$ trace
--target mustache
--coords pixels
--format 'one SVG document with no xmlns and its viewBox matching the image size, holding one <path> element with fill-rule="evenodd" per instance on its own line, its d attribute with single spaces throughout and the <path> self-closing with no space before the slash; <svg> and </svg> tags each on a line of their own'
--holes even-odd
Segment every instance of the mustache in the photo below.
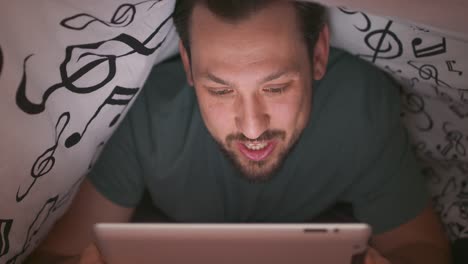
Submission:
<svg viewBox="0 0 468 264">
<path fill-rule="evenodd" d="M 226 138 L 226 143 L 229 145 L 234 141 L 252 142 L 257 141 L 264 141 L 273 139 L 278 138 L 282 140 L 284 140 L 286 136 L 286 132 L 281 130 L 267 130 L 258 137 L 256 139 L 252 139 L 248 138 L 244 135 L 241 133 L 237 133 L 229 134 Z"/>
</svg>

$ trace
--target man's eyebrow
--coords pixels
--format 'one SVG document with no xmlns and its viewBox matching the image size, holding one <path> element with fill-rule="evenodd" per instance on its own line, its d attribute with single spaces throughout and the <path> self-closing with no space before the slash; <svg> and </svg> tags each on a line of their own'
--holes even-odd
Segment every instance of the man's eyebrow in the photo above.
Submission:
<svg viewBox="0 0 468 264">
<path fill-rule="evenodd" d="M 285 75 L 294 75 L 298 74 L 298 70 L 296 68 L 292 67 L 291 68 L 287 68 L 278 70 L 268 75 L 260 80 L 259 83 L 265 83 L 279 78 Z M 209 72 L 203 73 L 203 77 L 209 80 L 222 85 L 229 86 L 233 86 L 233 84 L 227 81 L 220 78 Z"/>
<path fill-rule="evenodd" d="M 217 83 L 220 84 L 227 86 L 232 86 L 232 84 L 227 81 L 224 80 L 212 74 L 213 73 L 206 72 L 204 75 L 205 78 L 212 81 Z"/>
<path fill-rule="evenodd" d="M 270 74 L 262 79 L 259 83 L 265 83 L 279 78 L 285 75 L 294 75 L 298 74 L 298 70 L 295 68 L 288 68 L 284 69 L 281 69 Z"/>
</svg>

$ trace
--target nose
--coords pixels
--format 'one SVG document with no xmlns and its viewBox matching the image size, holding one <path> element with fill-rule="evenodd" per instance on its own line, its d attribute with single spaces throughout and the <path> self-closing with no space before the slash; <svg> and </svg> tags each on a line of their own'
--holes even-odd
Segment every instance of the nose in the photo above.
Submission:
<svg viewBox="0 0 468 264">
<path fill-rule="evenodd" d="M 247 98 L 236 98 L 235 109 L 236 113 L 236 125 L 238 130 L 246 137 L 250 139 L 256 139 L 265 132 L 268 128 L 270 120 L 270 116 L 267 114 L 265 104 L 259 99 L 257 95 L 254 95 Z"/>
</svg>

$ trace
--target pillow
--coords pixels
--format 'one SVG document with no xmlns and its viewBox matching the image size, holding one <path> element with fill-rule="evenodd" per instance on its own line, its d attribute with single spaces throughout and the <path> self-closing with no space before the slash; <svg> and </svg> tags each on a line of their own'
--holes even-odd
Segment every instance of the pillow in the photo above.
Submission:
<svg viewBox="0 0 468 264">
<path fill-rule="evenodd" d="M 429 26 L 406 22 L 402 20 L 376 16 L 343 8 L 329 8 L 329 15 L 332 38 L 332 45 L 346 50 L 374 64 L 392 75 L 401 85 L 402 112 L 401 117 L 409 132 L 417 155 L 421 161 L 423 172 L 427 177 L 428 187 L 432 195 L 435 207 L 439 213 L 452 240 L 468 237 L 468 149 L 468 79 L 468 57 L 465 52 L 468 48 L 468 34 L 456 34 Z"/>
<path fill-rule="evenodd" d="M 152 66 L 176 52 L 178 39 L 170 17 L 176 0 L 159 0 L 139 1 L 135 0 L 65 1 L 42 0 L 32 1 L 0 1 L 0 111 L 3 123 L 0 129 L 0 182 L 0 263 L 21 263 L 25 256 L 33 250 L 57 218 L 61 216 L 69 204 L 81 181 L 91 167 L 105 143 L 137 96 Z"/>
</svg>

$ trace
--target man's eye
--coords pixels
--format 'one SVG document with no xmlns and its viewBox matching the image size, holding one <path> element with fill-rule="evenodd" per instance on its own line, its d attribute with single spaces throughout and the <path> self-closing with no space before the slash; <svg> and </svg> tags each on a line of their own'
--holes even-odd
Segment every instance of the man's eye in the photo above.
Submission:
<svg viewBox="0 0 468 264">
<path fill-rule="evenodd" d="M 229 94 L 233 92 L 233 89 L 210 89 L 209 92 L 214 95 L 219 96 L 225 95 Z"/>
<path fill-rule="evenodd" d="M 274 93 L 279 94 L 283 93 L 286 89 L 287 87 L 285 86 L 283 87 L 278 87 L 264 88 L 263 91 L 269 93 Z"/>
</svg>

